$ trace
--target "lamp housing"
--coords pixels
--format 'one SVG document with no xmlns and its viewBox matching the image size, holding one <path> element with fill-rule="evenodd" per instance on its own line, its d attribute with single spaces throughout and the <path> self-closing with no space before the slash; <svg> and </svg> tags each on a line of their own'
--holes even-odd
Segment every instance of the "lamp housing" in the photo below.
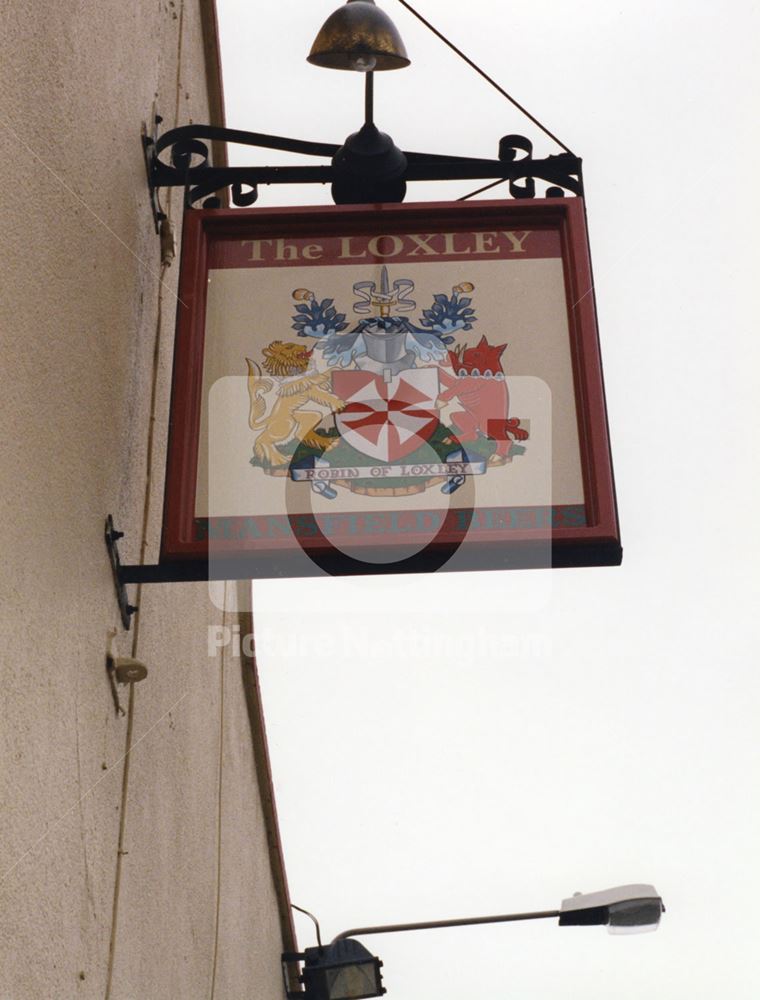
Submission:
<svg viewBox="0 0 760 1000">
<path fill-rule="evenodd" d="M 656 930 L 665 907 L 660 896 L 652 885 L 632 884 L 588 894 L 576 894 L 562 902 L 559 919 L 560 926 L 583 925 L 607 925 L 610 933 L 615 934 L 639 933 Z"/>
<path fill-rule="evenodd" d="M 311 64 L 326 68 L 367 72 L 392 70 L 404 68 L 410 64 L 404 44 L 398 31 L 390 17 L 378 7 L 373 0 L 349 0 L 328 17 L 317 35 L 307 59 Z"/>
</svg>

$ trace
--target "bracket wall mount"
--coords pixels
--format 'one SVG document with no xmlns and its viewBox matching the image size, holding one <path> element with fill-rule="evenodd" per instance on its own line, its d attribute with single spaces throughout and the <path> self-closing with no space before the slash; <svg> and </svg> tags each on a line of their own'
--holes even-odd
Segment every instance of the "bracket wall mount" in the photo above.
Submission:
<svg viewBox="0 0 760 1000">
<path fill-rule="evenodd" d="M 392 181 L 358 173 L 348 175 L 337 157 L 343 146 L 199 124 L 178 127 L 159 134 L 160 115 L 154 114 L 150 131 L 143 129 L 142 142 L 152 208 L 157 230 L 163 216 L 158 203 L 158 189 L 169 187 L 184 187 L 186 207 L 219 208 L 222 204 L 220 193 L 228 189 L 231 205 L 248 208 L 257 201 L 259 185 L 284 184 L 331 184 L 334 201 L 339 204 L 354 203 L 402 202 L 409 182 L 480 179 L 509 182 L 509 193 L 512 198 L 535 198 L 537 181 L 547 182 L 546 197 L 581 196 L 583 191 L 581 158 L 566 152 L 539 159 L 534 158 L 532 141 L 522 135 L 511 134 L 500 138 L 497 157 L 493 160 L 405 151 L 406 166 L 402 176 Z M 212 166 L 209 145 L 212 141 L 301 154 L 331 160 L 325 165 L 291 166 Z"/>
</svg>

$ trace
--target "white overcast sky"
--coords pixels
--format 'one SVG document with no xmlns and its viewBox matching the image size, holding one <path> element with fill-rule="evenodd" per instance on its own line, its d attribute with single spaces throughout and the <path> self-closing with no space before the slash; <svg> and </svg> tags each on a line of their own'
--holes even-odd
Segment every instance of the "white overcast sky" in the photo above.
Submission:
<svg viewBox="0 0 760 1000">
<path fill-rule="evenodd" d="M 417 7 L 583 158 L 624 557 L 622 568 L 373 579 L 258 582 L 254 587 L 257 646 L 292 900 L 318 914 L 327 938 L 348 926 L 552 908 L 565 896 L 628 882 L 654 882 L 669 908 L 658 934 L 616 939 L 599 928 L 558 928 L 551 922 L 427 932 L 364 939 L 382 959 L 390 1000 L 644 1000 L 754 1000 L 760 993 L 760 861 L 757 466 L 758 353 L 758 16 L 756 3 L 582 0 L 575 3 L 420 0 Z M 336 0 L 219 0 L 228 125 L 335 143 L 360 126 L 363 100 L 360 75 L 319 70 L 304 62 L 312 41 Z M 393 0 L 382 0 L 405 39 L 413 66 L 376 78 L 376 122 L 404 148 L 494 157 L 500 135 L 516 132 L 533 137 L 538 156 L 558 150 Z M 329 202 L 328 189 L 263 189 L 260 205 Z M 418 187 L 406 201 L 460 196 L 477 184 Z M 285 154 L 231 151 L 232 162 L 286 163 Z M 311 923 L 297 916 L 300 945 L 314 944 Z"/>
</svg>

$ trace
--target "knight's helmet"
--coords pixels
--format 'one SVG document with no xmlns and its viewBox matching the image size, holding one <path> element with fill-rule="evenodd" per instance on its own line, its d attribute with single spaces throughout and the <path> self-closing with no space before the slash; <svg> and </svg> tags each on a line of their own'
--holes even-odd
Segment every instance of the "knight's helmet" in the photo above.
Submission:
<svg viewBox="0 0 760 1000">
<path fill-rule="evenodd" d="M 377 311 L 378 315 L 364 326 L 363 333 L 369 357 L 382 364 L 391 364 L 403 358 L 406 353 L 405 345 L 407 330 L 406 324 L 402 318 L 390 315 L 393 307 L 406 312 L 415 305 L 404 299 L 403 294 L 414 287 L 410 281 L 395 281 L 391 289 L 387 268 L 384 264 L 382 268 L 379 290 L 374 282 L 369 285 L 369 307 Z"/>
</svg>

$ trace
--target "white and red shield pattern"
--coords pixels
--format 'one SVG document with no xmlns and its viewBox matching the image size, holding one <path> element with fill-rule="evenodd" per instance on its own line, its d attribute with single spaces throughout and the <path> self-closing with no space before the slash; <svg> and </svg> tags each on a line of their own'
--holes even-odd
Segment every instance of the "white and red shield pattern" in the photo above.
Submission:
<svg viewBox="0 0 760 1000">
<path fill-rule="evenodd" d="M 353 448 L 377 461 L 393 463 L 412 453 L 428 440 L 438 425 L 438 418 L 435 403 L 439 393 L 439 370 L 435 366 L 403 371 L 386 383 L 382 375 L 364 371 L 332 371 L 333 392 L 347 403 L 346 407 L 335 415 L 336 426 L 344 440 Z"/>
</svg>

